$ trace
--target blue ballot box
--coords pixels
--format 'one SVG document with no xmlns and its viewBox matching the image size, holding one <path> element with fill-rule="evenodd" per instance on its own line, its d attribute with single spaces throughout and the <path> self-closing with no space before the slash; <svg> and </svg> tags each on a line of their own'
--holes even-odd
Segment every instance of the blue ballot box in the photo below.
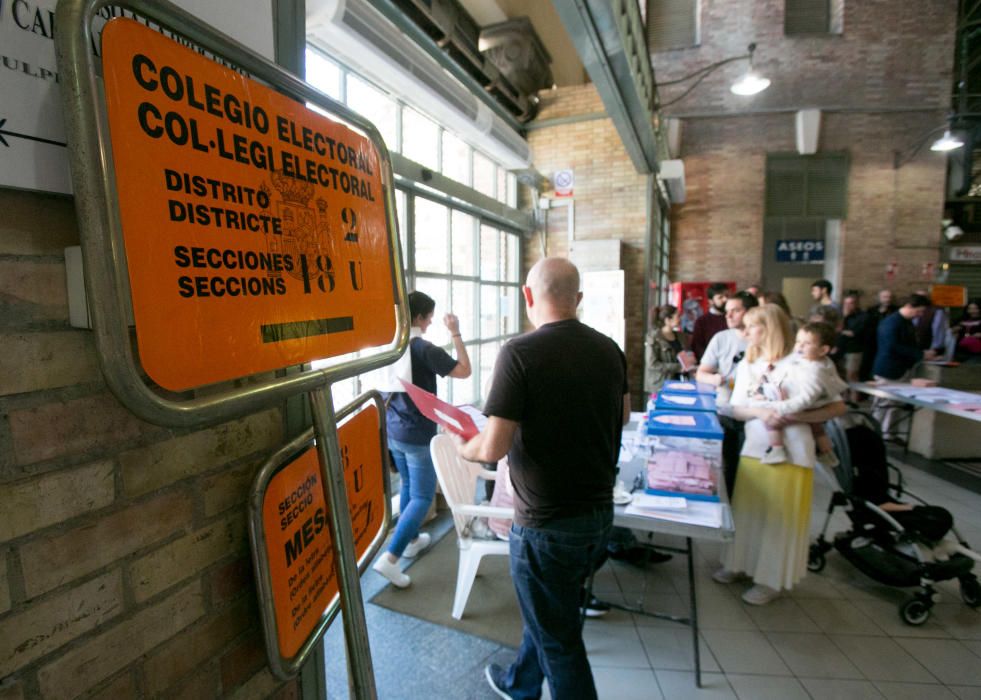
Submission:
<svg viewBox="0 0 981 700">
<path fill-rule="evenodd" d="M 722 469 L 722 447 L 723 431 L 714 413 L 691 411 L 667 411 L 655 410 L 649 414 L 647 423 L 648 445 L 646 484 L 646 492 L 654 495 L 678 496 L 696 500 L 719 501 L 718 486 Z"/>
<path fill-rule="evenodd" d="M 688 394 L 700 394 L 714 397 L 716 394 L 716 388 L 709 384 L 699 382 L 683 380 L 667 380 L 662 384 L 661 391 L 668 392 Z"/>
<path fill-rule="evenodd" d="M 694 411 L 715 413 L 716 409 L 715 396 L 696 393 L 679 393 L 663 389 L 657 396 L 654 406 L 654 410 L 677 410 Z"/>
</svg>

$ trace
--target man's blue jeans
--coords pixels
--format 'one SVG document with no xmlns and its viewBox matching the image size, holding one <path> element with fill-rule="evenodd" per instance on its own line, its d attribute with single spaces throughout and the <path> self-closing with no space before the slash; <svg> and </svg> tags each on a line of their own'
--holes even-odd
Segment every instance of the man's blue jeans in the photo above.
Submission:
<svg viewBox="0 0 981 700">
<path fill-rule="evenodd" d="M 517 658 L 507 671 L 504 690 L 515 700 L 536 699 L 541 697 L 543 679 L 548 678 L 552 698 L 564 700 L 594 700 L 597 695 L 582 636 L 581 599 L 584 583 L 604 555 L 613 520 L 612 506 L 601 506 L 589 514 L 550 521 L 540 528 L 529 528 L 512 524 L 510 541 L 510 568 L 524 624 L 523 635 Z"/>
<path fill-rule="evenodd" d="M 422 445 L 401 442 L 390 438 L 388 442 L 391 455 L 401 478 L 400 497 L 400 512 L 395 531 L 389 545 L 388 551 L 396 557 L 400 557 L 408 544 L 416 537 L 435 495 L 436 476 L 428 444 Z"/>
</svg>

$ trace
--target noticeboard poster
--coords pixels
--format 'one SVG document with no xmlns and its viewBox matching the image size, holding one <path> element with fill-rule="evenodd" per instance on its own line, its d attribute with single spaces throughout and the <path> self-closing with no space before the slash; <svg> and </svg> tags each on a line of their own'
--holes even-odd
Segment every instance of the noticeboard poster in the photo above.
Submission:
<svg viewBox="0 0 981 700">
<path fill-rule="evenodd" d="M 291 659 L 297 654 L 325 613 L 339 598 L 337 576 L 329 528 L 329 518 L 316 448 L 312 445 L 275 474 L 266 487 L 262 502 L 262 518 L 279 650 L 282 659 Z M 376 406 L 372 404 L 339 427 L 338 432 L 357 558 L 360 562 L 386 527 L 385 514 L 384 463 L 379 436 L 381 416 Z"/>
<path fill-rule="evenodd" d="M 141 364 L 151 379 L 167 390 L 181 390 L 282 368 L 391 342 L 396 332 L 392 260 L 379 151 L 370 139 L 352 128 L 206 58 L 131 19 L 117 18 L 102 31 L 104 81 L 119 205 Z"/>
</svg>

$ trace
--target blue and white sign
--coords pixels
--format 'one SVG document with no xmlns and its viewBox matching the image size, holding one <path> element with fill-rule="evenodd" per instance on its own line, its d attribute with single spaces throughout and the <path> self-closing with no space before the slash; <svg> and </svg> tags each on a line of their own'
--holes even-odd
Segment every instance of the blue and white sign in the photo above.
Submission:
<svg viewBox="0 0 981 700">
<path fill-rule="evenodd" d="M 824 261 L 824 242 L 820 240 L 800 239 L 785 239 L 776 241 L 776 261 L 782 263 L 820 263 Z"/>
</svg>

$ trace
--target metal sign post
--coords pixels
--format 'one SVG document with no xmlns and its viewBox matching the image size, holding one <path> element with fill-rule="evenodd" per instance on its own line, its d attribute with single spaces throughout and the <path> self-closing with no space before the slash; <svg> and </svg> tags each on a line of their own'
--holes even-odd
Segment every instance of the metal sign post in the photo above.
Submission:
<svg viewBox="0 0 981 700">
<path fill-rule="evenodd" d="M 343 471 L 327 469 L 329 464 L 342 465 L 338 444 L 333 403 L 330 390 L 319 389 L 309 393 L 318 447 L 322 477 L 326 486 L 332 534 L 337 552 L 354 551 L 351 522 L 347 515 L 347 494 Z M 341 556 L 335 558 L 344 613 L 360 618 L 358 624 L 348 624 L 345 618 L 344 631 L 349 663 L 349 683 L 353 697 L 372 697 L 376 696 L 370 649 L 364 617 L 364 607 L 357 564 L 354 558 Z"/>
<path fill-rule="evenodd" d="M 59 0 L 55 40 L 89 305 L 97 351 L 108 386 L 125 406 L 144 420 L 171 427 L 201 427 L 260 410 L 301 392 L 311 395 L 322 477 L 331 514 L 331 533 L 352 670 L 352 696 L 376 696 L 355 555 L 334 411 L 327 387 L 333 382 L 392 363 L 407 349 L 409 321 L 394 201 L 394 182 L 389 154 L 377 129 L 368 121 L 183 10 L 163 0 Z M 284 377 L 274 371 L 379 346 L 384 350 L 321 370 L 306 369 Z M 98 13 L 106 7 L 122 8 L 128 16 L 110 20 L 96 39 L 91 28 Z M 132 305 L 139 359 L 133 355 L 127 318 Z M 306 107 L 309 103 L 331 115 L 327 118 Z"/>
</svg>

